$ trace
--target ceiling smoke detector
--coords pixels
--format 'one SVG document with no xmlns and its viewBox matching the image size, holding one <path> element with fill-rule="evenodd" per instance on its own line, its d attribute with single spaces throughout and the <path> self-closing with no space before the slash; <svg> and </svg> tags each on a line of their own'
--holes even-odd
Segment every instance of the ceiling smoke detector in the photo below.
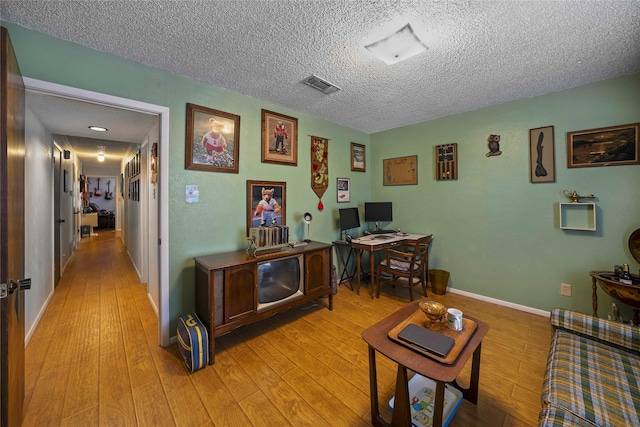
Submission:
<svg viewBox="0 0 640 427">
<path fill-rule="evenodd" d="M 338 91 L 340 88 L 325 80 L 315 75 L 311 75 L 311 76 L 303 80 L 302 83 L 312 87 L 326 94 L 330 94 Z"/>
</svg>

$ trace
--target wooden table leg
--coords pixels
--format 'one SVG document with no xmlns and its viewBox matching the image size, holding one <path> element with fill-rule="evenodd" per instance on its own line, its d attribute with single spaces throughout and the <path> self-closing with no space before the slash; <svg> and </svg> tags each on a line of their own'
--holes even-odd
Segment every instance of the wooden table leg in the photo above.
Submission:
<svg viewBox="0 0 640 427">
<path fill-rule="evenodd" d="M 375 353 L 375 349 L 370 345 L 368 346 L 369 352 L 369 364 L 370 386 L 371 422 L 376 427 L 389 427 L 389 425 L 382 417 L 379 411 L 377 380 Z"/>
<path fill-rule="evenodd" d="M 372 248 L 369 252 L 370 264 L 370 295 L 371 299 L 374 299 L 374 287 L 375 283 L 374 264 L 375 258 L 373 249 Z"/>
<path fill-rule="evenodd" d="M 362 251 L 358 249 L 354 249 L 357 251 L 357 275 L 356 288 L 356 292 L 359 296 L 360 291 L 361 277 L 361 255 Z"/>
<path fill-rule="evenodd" d="M 597 310 L 598 306 L 597 299 L 598 301 L 597 290 L 597 281 L 595 277 L 593 277 L 592 280 L 592 287 L 593 291 L 592 298 L 593 316 L 597 318 Z"/>
<path fill-rule="evenodd" d="M 442 427 L 443 421 L 444 399 L 445 383 L 442 381 L 436 381 L 435 399 L 435 403 L 433 411 L 433 427 Z"/>
<path fill-rule="evenodd" d="M 400 427 L 411 426 L 411 415 L 409 398 L 407 368 L 402 365 L 398 364 L 396 382 L 394 403 L 391 426 L 396 427 Z M 438 427 L 434 423 L 434 427 Z"/>
<path fill-rule="evenodd" d="M 474 404 L 477 404 L 478 399 L 479 383 L 480 361 L 481 351 L 481 347 L 482 343 L 480 343 L 476 349 L 473 354 L 471 373 L 470 379 L 470 383 L 468 388 L 462 388 L 454 379 L 453 385 L 457 388 L 462 392 L 464 398 Z"/>
</svg>

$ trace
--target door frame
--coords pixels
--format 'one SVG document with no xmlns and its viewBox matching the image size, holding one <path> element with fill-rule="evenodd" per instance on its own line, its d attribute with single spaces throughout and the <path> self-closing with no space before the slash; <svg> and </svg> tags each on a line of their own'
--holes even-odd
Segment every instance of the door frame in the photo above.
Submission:
<svg viewBox="0 0 640 427">
<path fill-rule="evenodd" d="M 159 197 L 158 226 L 159 244 L 158 258 L 155 265 L 151 265 L 152 260 L 148 260 L 148 268 L 156 268 L 159 273 L 158 282 L 160 300 L 158 310 L 158 340 L 160 346 L 165 347 L 170 345 L 170 318 L 169 295 L 169 231 L 168 220 L 169 148 L 169 117 L 170 109 L 167 107 L 119 97 L 30 78 L 24 77 L 25 90 L 32 90 L 60 97 L 141 112 L 159 115 L 159 135 L 158 148 L 159 154 L 158 189 Z"/>
</svg>

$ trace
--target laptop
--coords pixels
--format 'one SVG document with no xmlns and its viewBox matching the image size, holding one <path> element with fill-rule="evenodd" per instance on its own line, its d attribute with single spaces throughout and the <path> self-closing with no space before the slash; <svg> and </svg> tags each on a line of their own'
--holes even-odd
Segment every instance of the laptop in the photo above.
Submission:
<svg viewBox="0 0 640 427">
<path fill-rule="evenodd" d="M 456 341 L 450 337 L 414 324 L 409 324 L 398 333 L 398 339 L 408 343 L 419 350 L 429 352 L 441 357 L 446 357 L 454 345 Z"/>
</svg>

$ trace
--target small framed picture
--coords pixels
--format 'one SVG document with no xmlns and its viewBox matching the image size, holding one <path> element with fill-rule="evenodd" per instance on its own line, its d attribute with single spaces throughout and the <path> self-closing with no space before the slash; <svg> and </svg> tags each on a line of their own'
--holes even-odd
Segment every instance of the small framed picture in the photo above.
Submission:
<svg viewBox="0 0 640 427">
<path fill-rule="evenodd" d="M 187 103 L 187 118 L 185 152 L 185 169 L 215 172 L 238 173 L 239 163 L 240 129 L 240 116 L 225 112 Z"/>
<path fill-rule="evenodd" d="M 262 163 L 272 163 L 297 166 L 298 152 L 298 122 L 297 118 L 291 117 L 262 109 L 262 141 L 261 145 L 262 159 Z"/>
<path fill-rule="evenodd" d="M 366 172 L 366 146 L 364 145 L 351 142 L 351 171 Z"/>
<path fill-rule="evenodd" d="M 250 229 L 263 226 L 286 225 L 286 182 L 266 181 L 257 181 L 247 180 L 247 204 L 246 208 L 247 228 L 247 236 L 250 236 Z"/>
<path fill-rule="evenodd" d="M 530 161 L 530 183 L 555 182 L 555 160 L 554 137 L 554 127 L 552 126 L 529 129 Z"/>
<path fill-rule="evenodd" d="M 65 169 L 64 168 L 63 179 L 63 190 L 65 193 L 69 192 L 69 175 L 67 170 Z"/>
<path fill-rule="evenodd" d="M 639 147 L 639 133 L 640 123 L 576 131 L 567 133 L 567 156 L 568 168 L 624 165 L 633 165 L 640 164 Z"/>
<path fill-rule="evenodd" d="M 337 202 L 339 203 L 350 202 L 350 178 L 337 178 Z"/>
</svg>

